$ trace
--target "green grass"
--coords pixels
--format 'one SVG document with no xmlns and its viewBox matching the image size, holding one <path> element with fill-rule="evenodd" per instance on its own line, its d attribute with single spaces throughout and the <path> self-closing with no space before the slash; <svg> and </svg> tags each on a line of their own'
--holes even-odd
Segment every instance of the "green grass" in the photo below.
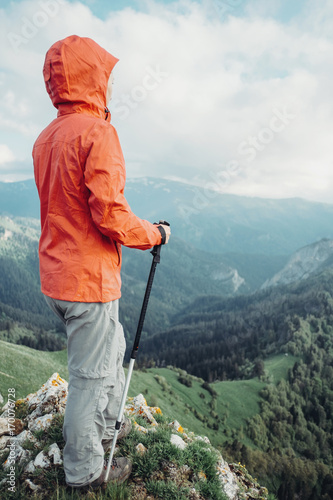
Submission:
<svg viewBox="0 0 333 500">
<path fill-rule="evenodd" d="M 264 388 L 265 383 L 256 378 L 250 380 L 232 381 L 226 381 L 217 383 L 213 385 L 218 394 L 217 405 L 217 413 L 223 418 L 224 416 L 223 437 L 219 436 L 219 444 L 230 438 L 237 439 L 247 445 L 252 445 L 249 439 L 242 433 L 246 426 L 247 419 L 251 418 L 260 412 L 260 403 L 261 399 L 258 393 Z"/>
<path fill-rule="evenodd" d="M 260 411 L 260 399 L 259 392 L 266 384 L 256 379 L 244 381 L 238 381 L 218 382 L 210 385 L 217 393 L 215 414 L 220 418 L 218 431 L 211 428 L 207 425 L 216 423 L 217 419 L 212 417 L 210 405 L 212 398 L 208 391 L 201 387 L 201 383 L 197 378 L 192 378 L 192 387 L 188 388 L 178 381 L 178 373 L 166 368 L 151 368 L 147 372 L 133 371 L 129 395 L 133 396 L 141 392 L 145 395 L 149 405 L 156 404 L 161 408 L 162 412 L 172 420 L 176 419 L 185 428 L 189 429 L 197 434 L 205 434 L 215 446 L 221 445 L 228 439 L 235 437 L 246 444 L 251 444 L 247 438 L 241 436 L 246 424 L 246 419 L 251 418 Z M 170 389 L 163 391 L 160 384 L 151 376 L 157 374 L 164 377 Z M 205 421 L 200 420 L 194 413 L 193 409 L 197 410 L 198 414 L 202 416 Z M 204 394 L 204 398 L 199 396 Z"/>
<path fill-rule="evenodd" d="M 300 360 L 299 356 L 297 357 L 290 354 L 286 355 L 282 354 L 280 355 L 272 356 L 265 361 L 265 370 L 267 370 L 271 379 L 274 384 L 277 384 L 280 380 L 285 379 L 286 381 L 288 371 L 296 362 Z"/>
<path fill-rule="evenodd" d="M 15 388 L 15 399 L 24 398 L 30 393 L 38 390 L 41 386 L 54 372 L 58 372 L 60 376 L 68 380 L 67 357 L 67 351 L 48 352 L 35 350 L 28 347 L 0 341 L 0 391 L 6 403 L 9 388 Z"/>
<path fill-rule="evenodd" d="M 178 382 L 178 373 L 166 368 L 151 368 L 147 372 L 137 371 L 133 372 L 130 388 L 129 395 L 133 396 L 139 393 L 143 393 L 149 405 L 157 405 L 161 408 L 162 412 L 173 420 L 178 420 L 183 427 L 187 427 L 196 433 L 202 433 L 202 424 L 185 405 L 187 405 L 193 408 L 197 408 L 199 412 L 206 413 L 207 409 L 207 402 L 211 400 L 211 397 L 207 391 L 201 388 L 201 384 L 195 380 L 193 380 L 191 389 Z M 170 387 L 170 390 L 163 390 L 161 386 L 153 376 L 158 375 L 164 377 L 167 383 Z M 205 399 L 201 399 L 199 393 L 205 393 Z"/>
<path fill-rule="evenodd" d="M 163 498 L 163 500 L 185 500 L 189 498 L 189 488 L 180 487 L 176 484 L 171 482 L 159 481 L 148 481 L 146 488 L 148 493 L 158 497 L 159 498 Z"/>
</svg>

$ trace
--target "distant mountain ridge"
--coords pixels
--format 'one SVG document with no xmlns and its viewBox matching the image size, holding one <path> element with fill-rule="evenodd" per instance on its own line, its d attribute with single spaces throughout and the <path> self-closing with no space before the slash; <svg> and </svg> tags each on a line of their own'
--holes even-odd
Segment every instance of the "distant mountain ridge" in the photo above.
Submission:
<svg viewBox="0 0 333 500">
<path fill-rule="evenodd" d="M 37 189 L 33 179 L 28 179 L 30 180 L 10 183 L 0 182 L 0 214 L 12 216 L 30 217 L 39 219 L 39 202 Z"/>
<path fill-rule="evenodd" d="M 333 215 L 333 205 L 312 202 L 300 199 L 283 199 L 279 200 L 247 197 L 225 194 L 215 194 L 210 199 L 207 195 L 207 189 L 195 187 L 191 185 L 168 180 L 152 178 L 129 178 L 126 185 L 125 194 L 133 211 L 140 217 L 153 221 L 163 218 L 171 223 L 173 235 L 178 237 L 199 249 L 215 253 L 235 252 L 242 254 L 289 255 L 302 247 L 324 238 L 333 239 L 333 227 L 331 222 Z M 11 183 L 0 183 L 0 214 L 39 218 L 39 205 L 36 187 L 33 179 L 21 182 Z"/>
</svg>

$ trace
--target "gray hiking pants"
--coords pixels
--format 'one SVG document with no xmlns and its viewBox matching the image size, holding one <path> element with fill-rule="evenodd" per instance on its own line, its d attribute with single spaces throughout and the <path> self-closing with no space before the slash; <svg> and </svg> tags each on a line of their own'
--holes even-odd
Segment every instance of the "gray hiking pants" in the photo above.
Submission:
<svg viewBox="0 0 333 500">
<path fill-rule="evenodd" d="M 83 486 L 90 483 L 99 477 L 103 469 L 104 457 L 104 451 L 101 443 L 103 439 L 109 439 L 113 437 L 115 423 L 118 413 L 125 380 L 122 364 L 125 351 L 125 340 L 122 326 L 118 319 L 118 300 L 106 303 L 90 303 L 70 302 L 58 300 L 45 296 L 46 301 L 51 308 L 61 319 L 65 323 L 68 342 L 68 360 L 69 378 L 68 395 L 64 421 L 63 433 L 65 444 L 63 458 L 67 484 L 71 486 Z"/>
</svg>

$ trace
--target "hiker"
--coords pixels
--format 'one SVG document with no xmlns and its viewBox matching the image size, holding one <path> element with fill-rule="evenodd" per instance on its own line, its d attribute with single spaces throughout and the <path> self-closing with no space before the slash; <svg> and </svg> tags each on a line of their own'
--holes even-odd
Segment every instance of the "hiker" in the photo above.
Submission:
<svg viewBox="0 0 333 500">
<path fill-rule="evenodd" d="M 121 245 L 144 250 L 169 241 L 170 229 L 167 225 L 155 225 L 139 218 L 132 212 L 124 196 L 125 176 L 125 163 L 116 130 L 110 123 L 110 113 L 107 106 L 112 94 L 113 69 L 118 60 L 91 39 L 74 36 L 70 36 L 55 43 L 46 54 L 43 72 L 47 92 L 58 111 L 57 116 L 40 134 L 33 147 L 34 174 L 40 199 L 41 231 L 39 248 L 41 288 L 47 303 L 65 324 L 68 342 L 68 361 L 69 377 L 68 396 L 63 429 L 65 444 L 63 455 L 66 483 L 73 488 L 96 487 L 110 480 L 121 482 L 129 477 L 132 463 L 123 456 L 113 461 L 109 476 L 105 478 L 104 454 L 111 444 L 124 384 L 123 360 L 125 349 L 125 341 L 122 327 L 118 319 L 118 300 L 121 295 Z M 129 420 L 123 420 L 118 437 L 127 435 L 130 429 Z"/>
</svg>

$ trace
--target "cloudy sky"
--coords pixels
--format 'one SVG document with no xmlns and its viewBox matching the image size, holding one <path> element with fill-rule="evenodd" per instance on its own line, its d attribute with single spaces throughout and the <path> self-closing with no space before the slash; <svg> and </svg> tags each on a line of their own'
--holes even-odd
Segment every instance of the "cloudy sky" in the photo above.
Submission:
<svg viewBox="0 0 333 500">
<path fill-rule="evenodd" d="M 333 0 L 223 0 L 181 1 L 52 0 L 2 1 L 0 12 L 0 130 L 0 181 L 14 181 L 33 177 L 31 150 L 38 133 L 57 115 L 43 87 L 42 68 L 46 51 L 54 42 L 71 34 L 91 37 L 121 60 L 115 68 L 114 95 L 110 106 L 113 123 L 118 131 L 126 159 L 128 177 L 149 176 L 176 179 L 203 187 L 241 195 L 267 197 L 298 197 L 333 203 L 332 102 L 333 46 Z"/>
</svg>

